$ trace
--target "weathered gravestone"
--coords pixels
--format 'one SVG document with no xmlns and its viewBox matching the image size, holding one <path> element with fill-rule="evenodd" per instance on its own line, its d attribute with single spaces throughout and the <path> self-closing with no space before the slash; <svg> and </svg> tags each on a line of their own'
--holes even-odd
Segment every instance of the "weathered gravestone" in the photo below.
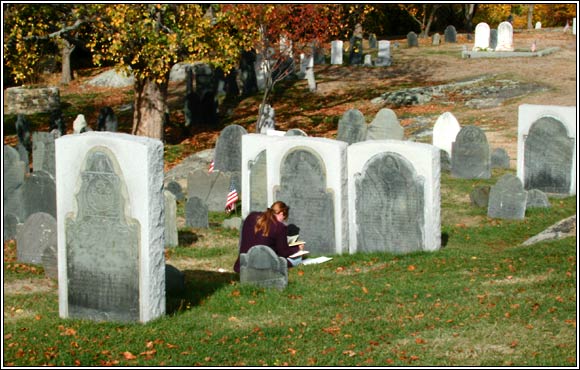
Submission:
<svg viewBox="0 0 580 370">
<path fill-rule="evenodd" d="M 233 124 L 226 127 L 221 131 L 216 144 L 214 155 L 214 167 L 215 171 L 237 172 L 241 171 L 241 140 L 242 136 L 248 134 L 245 128 L 241 126 Z"/>
<path fill-rule="evenodd" d="M 165 187 L 165 189 L 173 194 L 176 200 L 177 201 L 181 201 L 185 199 L 185 195 L 183 194 L 183 190 L 179 182 L 172 180 L 170 181 L 169 181 Z"/>
<path fill-rule="evenodd" d="M 16 219 L 23 222 L 25 218 L 25 211 L 23 203 L 23 188 L 25 181 L 25 175 L 26 171 L 25 164 L 21 159 L 17 151 L 13 148 L 7 145 L 4 145 L 3 153 L 3 208 L 4 214 L 11 214 L 18 218 Z"/>
<path fill-rule="evenodd" d="M 576 188 L 576 150 L 575 146 L 576 134 L 575 116 L 576 112 L 575 107 L 535 106 L 531 105 L 522 105 L 519 112 L 518 145 L 518 177 L 523 181 L 525 189 L 538 189 L 548 193 L 575 194 Z"/>
<path fill-rule="evenodd" d="M 249 211 L 263 211 L 269 207 L 267 196 L 267 155 L 266 150 L 262 150 L 256 157 L 255 160 L 248 162 L 248 168 L 250 176 L 250 187 L 249 191 L 250 199 L 250 207 Z"/>
<path fill-rule="evenodd" d="M 308 136 L 303 130 L 296 128 L 295 128 L 288 130 L 285 134 L 285 136 L 301 136 L 305 137 Z"/>
<path fill-rule="evenodd" d="M 331 64 L 336 65 L 342 65 L 343 63 L 343 41 L 341 40 L 335 40 L 331 42 Z"/>
<path fill-rule="evenodd" d="M 536 189 L 528 190 L 528 195 L 526 204 L 526 208 L 549 208 L 552 207 L 546 194 L 540 190 Z"/>
<path fill-rule="evenodd" d="M 514 51 L 513 40 L 513 25 L 509 22 L 505 21 L 498 24 L 498 29 L 497 44 L 494 51 Z"/>
<path fill-rule="evenodd" d="M 412 31 L 408 33 L 406 37 L 407 39 L 407 43 L 408 47 L 417 47 L 419 46 L 418 41 L 418 37 L 416 33 Z"/>
<path fill-rule="evenodd" d="M 55 238 L 55 243 L 50 245 L 45 248 L 41 258 L 42 265 L 45 272 L 45 276 L 54 279 L 58 279 L 58 263 L 57 252 L 58 246 Z"/>
<path fill-rule="evenodd" d="M 404 253 L 423 250 L 436 250 L 440 248 L 440 188 L 439 150 L 430 145 L 418 143 L 386 140 L 382 141 L 369 141 L 352 145 L 348 148 L 350 243 L 350 251 Z"/>
<path fill-rule="evenodd" d="M 470 197 L 471 205 L 478 207 L 483 207 L 487 208 L 489 203 L 489 195 L 491 186 L 487 185 L 479 185 L 474 188 L 470 193 Z"/>
<path fill-rule="evenodd" d="M 432 36 L 432 46 L 439 46 L 441 42 L 441 35 L 438 33 L 434 33 Z"/>
<path fill-rule="evenodd" d="M 453 25 L 449 25 L 445 28 L 444 33 L 444 38 L 446 43 L 456 43 L 457 41 L 457 33 L 456 29 Z"/>
<path fill-rule="evenodd" d="M 3 219 L 3 241 L 6 242 L 6 241 L 16 239 L 19 231 L 22 225 L 19 221 L 18 217 L 13 214 L 4 212 Z"/>
<path fill-rule="evenodd" d="M 56 140 L 57 175 L 58 223 L 59 312 L 62 318 L 79 318 L 101 321 L 146 322 L 165 314 L 165 286 L 163 194 L 163 144 L 159 140 L 125 134 L 105 132 L 90 132 L 82 135 L 66 135 Z"/>
<path fill-rule="evenodd" d="M 475 30 L 475 41 L 472 51 L 486 50 L 489 48 L 490 36 L 490 28 L 488 24 L 484 22 L 477 23 Z"/>
<path fill-rule="evenodd" d="M 491 163 L 491 168 L 498 168 L 509 169 L 510 167 L 510 158 L 505 149 L 501 148 L 495 148 L 492 152 L 490 157 Z"/>
<path fill-rule="evenodd" d="M 186 226 L 190 227 L 199 228 L 209 228 L 208 207 L 203 200 L 198 197 L 190 197 L 185 204 Z M 224 203 L 225 205 L 225 198 Z"/>
<path fill-rule="evenodd" d="M 42 256 L 46 248 L 52 245 L 56 246 L 57 242 L 57 226 L 55 218 L 51 215 L 43 212 L 39 212 L 31 215 L 24 223 L 17 236 L 17 260 L 25 263 L 42 264 Z"/>
<path fill-rule="evenodd" d="M 498 38 L 498 34 L 497 29 L 491 29 L 490 32 L 489 48 L 494 51 L 497 46 Z"/>
<path fill-rule="evenodd" d="M 378 51 L 377 58 L 375 62 L 375 66 L 390 66 L 392 63 L 390 48 L 390 41 L 388 40 L 380 40 L 378 43 Z"/>
<path fill-rule="evenodd" d="M 382 140 L 386 139 L 403 140 L 404 134 L 404 129 L 400 124 L 395 112 L 391 109 L 387 108 L 383 108 L 378 112 L 373 120 L 367 128 L 366 136 L 366 140 Z"/>
<path fill-rule="evenodd" d="M 432 144 L 437 147 L 444 151 L 451 157 L 452 148 L 452 144 L 456 139 L 457 135 L 461 129 L 460 125 L 455 116 L 450 112 L 443 112 L 437 119 L 433 127 Z"/>
<path fill-rule="evenodd" d="M 188 199 L 195 197 L 200 198 L 207 206 L 209 211 L 224 211 L 226 199 L 232 179 L 232 173 L 216 172 L 209 173 L 205 170 L 196 170 L 188 176 L 187 185 Z M 236 187 L 239 195 L 241 192 L 241 187 Z"/>
<path fill-rule="evenodd" d="M 519 178 L 512 174 L 504 174 L 490 190 L 487 215 L 492 218 L 509 219 L 514 219 L 519 220 L 524 219 L 527 199 L 527 192 L 523 189 L 523 185 Z"/>
<path fill-rule="evenodd" d="M 489 146 L 484 131 L 478 127 L 474 126 L 466 126 L 461 129 L 457 135 L 456 140 L 452 145 L 451 161 L 452 165 L 451 172 L 454 177 L 468 179 L 486 179 L 491 177 L 490 158 Z"/>
<path fill-rule="evenodd" d="M 165 246 L 178 246 L 177 213 L 177 204 L 175 195 L 168 190 L 164 190 L 164 209 L 165 219 L 164 230 Z"/>
<path fill-rule="evenodd" d="M 357 142 L 364 141 L 366 138 L 367 127 L 364 115 L 358 109 L 349 109 L 343 114 L 338 123 L 338 130 L 336 140 L 344 141 L 350 145 Z"/>
<path fill-rule="evenodd" d="M 37 171 L 41 170 L 45 171 L 53 176 L 55 175 L 55 165 L 54 142 L 56 138 L 53 133 L 45 132 L 34 132 L 32 135 L 33 150 L 32 154 L 33 162 L 33 171 Z"/>
<path fill-rule="evenodd" d="M 45 171 L 40 170 L 32 173 L 26 178 L 22 188 L 24 215 L 25 218 L 37 212 L 45 212 L 52 215 L 55 218 L 57 214 L 56 186 L 53 176 Z"/>
<path fill-rule="evenodd" d="M 275 288 L 281 290 L 285 289 L 288 284 L 288 272 L 287 261 L 285 258 L 277 256 L 275 252 L 270 247 L 263 245 L 257 245 L 250 248 L 248 252 L 240 254 L 240 283 L 243 285 L 253 285 L 266 288 Z"/>
</svg>

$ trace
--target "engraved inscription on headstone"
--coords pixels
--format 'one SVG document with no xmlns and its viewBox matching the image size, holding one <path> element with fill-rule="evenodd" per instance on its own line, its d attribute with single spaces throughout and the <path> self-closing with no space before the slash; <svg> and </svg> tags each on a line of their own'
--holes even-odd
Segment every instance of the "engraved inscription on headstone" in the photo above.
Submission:
<svg viewBox="0 0 580 370">
<path fill-rule="evenodd" d="M 406 253 L 423 249 L 424 201 L 424 180 L 422 176 L 417 176 L 414 168 L 405 158 L 398 154 L 389 152 L 383 152 L 372 157 L 367 163 L 360 174 L 355 175 L 356 192 L 357 236 L 359 249 L 366 252 L 385 251 L 396 253 Z"/>
<path fill-rule="evenodd" d="M 456 140 L 452 145 L 451 161 L 452 165 L 451 171 L 453 176 L 458 178 L 471 179 L 481 178 L 486 179 L 491 177 L 490 154 L 488 142 L 484 132 L 479 127 L 473 126 L 466 126 L 461 129 L 457 135 Z"/>
<path fill-rule="evenodd" d="M 250 189 L 250 207 L 249 212 L 258 211 L 263 211 L 268 207 L 267 190 L 267 154 L 265 150 L 262 150 L 256 157 L 254 161 L 250 161 L 249 165 Z"/>
<path fill-rule="evenodd" d="M 55 246 L 57 243 L 57 227 L 55 218 L 50 214 L 42 212 L 38 212 L 31 215 L 20 229 L 17 236 L 17 259 L 21 262 L 37 264 L 41 264 L 44 251 L 48 246 Z"/>
<path fill-rule="evenodd" d="M 275 190 L 275 200 L 280 200 L 286 203 L 290 208 L 288 223 L 293 223 L 300 227 L 300 237 L 307 241 L 309 250 L 313 253 L 317 254 L 336 253 L 333 193 L 328 191 L 326 187 L 326 168 L 322 159 L 315 153 L 308 149 L 299 147 L 290 151 L 283 159 L 280 170 L 280 188 Z"/>
<path fill-rule="evenodd" d="M 27 217 L 37 212 L 45 212 L 50 214 L 56 218 L 56 185 L 53 176 L 47 172 L 42 170 L 38 170 L 31 173 L 31 174 L 25 181 L 23 187 L 23 197 L 24 217 Z"/>
<path fill-rule="evenodd" d="M 543 116 L 535 122 L 531 126 L 524 144 L 524 185 L 525 189 L 538 189 L 548 193 L 564 193 L 566 194 L 570 192 L 572 166 L 574 151 L 574 140 L 568 137 L 568 133 L 565 126 L 558 119 L 548 116 Z"/>
<path fill-rule="evenodd" d="M 364 115 L 358 109 L 348 109 L 339 120 L 338 125 L 337 140 L 347 142 L 349 145 L 358 142 L 366 140 L 366 131 L 367 129 Z"/>
<path fill-rule="evenodd" d="M 130 217 L 126 184 L 115 156 L 108 148 L 98 146 L 91 149 L 84 158 L 83 167 L 80 177 L 80 188 L 76 195 L 76 214 L 68 213 L 65 223 L 68 287 L 68 312 L 70 317 L 85 318 L 100 321 L 139 321 L 139 245 L 140 225 L 138 220 Z"/>
<path fill-rule="evenodd" d="M 215 150 L 214 165 L 215 171 L 220 171 L 241 172 L 241 136 L 248 133 L 244 127 L 237 125 L 229 125 L 222 130 L 216 144 Z"/>
<path fill-rule="evenodd" d="M 495 185 L 491 187 L 489 197 L 488 210 L 487 215 L 492 218 L 511 219 L 524 219 L 527 199 L 527 193 L 524 189 L 520 179 L 512 174 L 504 174 Z"/>
</svg>

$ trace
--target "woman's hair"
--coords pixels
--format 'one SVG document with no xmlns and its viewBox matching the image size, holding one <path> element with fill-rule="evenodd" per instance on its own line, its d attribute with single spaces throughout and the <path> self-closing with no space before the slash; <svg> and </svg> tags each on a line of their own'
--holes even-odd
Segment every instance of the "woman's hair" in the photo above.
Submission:
<svg viewBox="0 0 580 370">
<path fill-rule="evenodd" d="M 270 226 L 276 222 L 277 222 L 276 217 L 277 214 L 281 213 L 284 215 L 284 219 L 287 219 L 289 210 L 289 208 L 283 201 L 277 201 L 272 204 L 273 205 L 269 208 L 258 217 L 254 230 L 256 235 L 260 230 L 263 236 L 267 236 L 270 231 Z"/>
</svg>

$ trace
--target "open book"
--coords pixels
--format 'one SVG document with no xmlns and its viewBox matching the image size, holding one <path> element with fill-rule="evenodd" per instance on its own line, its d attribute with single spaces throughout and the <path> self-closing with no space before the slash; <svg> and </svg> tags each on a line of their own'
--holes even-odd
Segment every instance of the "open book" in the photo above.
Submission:
<svg viewBox="0 0 580 370">
<path fill-rule="evenodd" d="M 296 235 L 286 237 L 288 238 L 288 244 L 289 246 L 293 246 L 300 245 L 305 243 L 305 241 L 297 240 L 299 239 L 299 235 L 298 234 Z"/>
<path fill-rule="evenodd" d="M 297 258 L 297 257 L 305 255 L 309 253 L 309 251 L 301 250 L 299 250 L 299 251 L 289 256 L 289 258 Z"/>
</svg>

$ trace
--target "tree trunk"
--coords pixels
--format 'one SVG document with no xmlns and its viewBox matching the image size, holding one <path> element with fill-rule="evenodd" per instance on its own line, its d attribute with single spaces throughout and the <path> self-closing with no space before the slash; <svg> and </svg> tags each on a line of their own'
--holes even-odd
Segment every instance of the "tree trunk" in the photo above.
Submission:
<svg viewBox="0 0 580 370">
<path fill-rule="evenodd" d="M 533 16 L 534 4 L 530 4 L 528 5 L 527 22 L 527 27 L 528 29 L 532 29 L 533 28 L 532 24 Z"/>
<path fill-rule="evenodd" d="M 62 62 L 61 79 L 60 83 L 64 85 L 68 85 L 73 79 L 71 64 L 71 54 L 76 47 L 64 38 L 61 43 L 62 53 Z"/>
<path fill-rule="evenodd" d="M 464 4 L 465 25 L 467 32 L 472 32 L 473 30 L 473 19 L 476 9 L 476 4 Z"/>
<path fill-rule="evenodd" d="M 165 115 L 167 104 L 167 91 L 168 87 L 167 83 L 159 84 L 150 79 L 141 80 L 136 78 L 135 85 L 135 91 L 134 110 L 132 134 L 141 136 L 145 136 L 162 140 L 164 131 Z"/>
</svg>

